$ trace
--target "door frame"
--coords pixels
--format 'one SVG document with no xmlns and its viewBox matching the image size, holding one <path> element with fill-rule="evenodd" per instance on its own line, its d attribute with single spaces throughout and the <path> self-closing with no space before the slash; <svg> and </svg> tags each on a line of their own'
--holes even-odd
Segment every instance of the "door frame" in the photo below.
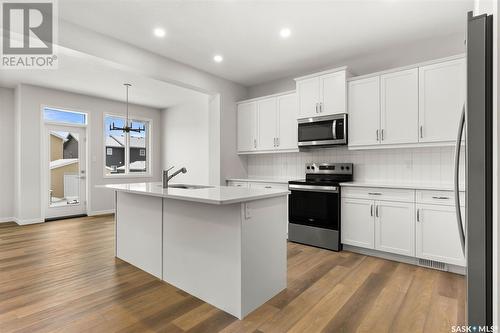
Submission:
<svg viewBox="0 0 500 333">
<path fill-rule="evenodd" d="M 47 125 L 63 126 L 78 129 L 83 129 L 86 139 L 84 143 L 85 159 L 85 179 L 84 183 L 85 189 L 85 198 L 80 198 L 86 202 L 83 214 L 87 215 L 90 211 L 90 198 L 89 181 L 91 176 L 90 173 L 90 164 L 89 145 L 90 139 L 89 135 L 90 129 L 90 112 L 81 110 L 74 108 L 60 107 L 48 105 L 41 105 L 40 110 L 40 159 L 41 163 L 40 172 L 40 200 L 41 204 L 40 209 L 42 222 L 49 218 L 52 219 L 52 217 L 47 217 L 48 209 L 48 203 L 46 190 L 49 186 L 48 167 L 48 160 L 47 151 L 49 143 L 47 139 L 48 136 Z M 43 112 L 45 108 L 49 108 L 64 111 L 82 113 L 86 115 L 86 124 L 76 124 L 61 122 L 45 121 Z"/>
</svg>

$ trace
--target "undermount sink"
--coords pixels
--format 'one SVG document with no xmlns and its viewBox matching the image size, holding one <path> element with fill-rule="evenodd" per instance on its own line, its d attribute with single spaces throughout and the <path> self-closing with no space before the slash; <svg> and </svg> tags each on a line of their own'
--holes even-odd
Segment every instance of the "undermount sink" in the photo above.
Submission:
<svg viewBox="0 0 500 333">
<path fill-rule="evenodd" d="M 168 188 L 172 188 L 187 189 L 199 189 L 212 188 L 215 186 L 199 185 L 181 184 L 171 184 L 173 185 L 169 185 Z M 158 185 L 161 186 L 163 185 Z"/>
</svg>

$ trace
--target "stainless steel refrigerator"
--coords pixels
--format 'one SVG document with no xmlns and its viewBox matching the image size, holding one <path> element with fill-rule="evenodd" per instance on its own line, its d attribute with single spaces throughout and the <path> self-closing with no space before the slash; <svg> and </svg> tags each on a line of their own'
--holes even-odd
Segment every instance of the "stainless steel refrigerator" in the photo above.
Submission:
<svg viewBox="0 0 500 333">
<path fill-rule="evenodd" d="M 492 195 L 493 175 L 492 171 L 493 137 L 493 93 L 492 84 L 493 70 L 492 66 L 493 52 L 493 15 L 483 15 L 475 16 L 469 11 L 467 19 L 467 98 L 462 115 L 460 127 L 458 132 L 455 159 L 455 192 L 457 215 L 457 225 L 461 234 L 462 247 L 466 256 L 467 264 L 467 319 L 468 325 L 479 326 L 491 326 L 493 313 L 492 308 L 493 285 L 492 280 Z M 459 196 L 459 162 L 462 133 L 465 127 L 465 185 L 466 189 L 465 222 L 461 220 Z"/>
</svg>

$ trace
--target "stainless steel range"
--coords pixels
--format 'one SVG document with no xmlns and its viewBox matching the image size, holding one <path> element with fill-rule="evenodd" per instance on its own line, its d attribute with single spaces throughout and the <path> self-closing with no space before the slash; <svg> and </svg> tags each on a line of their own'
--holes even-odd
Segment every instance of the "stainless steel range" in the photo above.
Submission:
<svg viewBox="0 0 500 333">
<path fill-rule="evenodd" d="M 341 250 L 340 236 L 341 228 L 341 214 L 340 210 L 341 196 L 340 182 L 352 181 L 353 177 L 353 163 L 307 163 L 305 167 L 306 178 L 304 180 L 290 181 L 289 186 L 290 193 L 289 198 L 289 240 L 295 242 L 316 246 L 337 251 Z"/>
</svg>

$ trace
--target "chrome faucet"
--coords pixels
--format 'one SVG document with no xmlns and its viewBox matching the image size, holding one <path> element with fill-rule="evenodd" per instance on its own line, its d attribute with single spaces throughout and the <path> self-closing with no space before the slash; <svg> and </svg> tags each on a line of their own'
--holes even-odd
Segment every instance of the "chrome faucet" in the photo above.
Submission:
<svg viewBox="0 0 500 333">
<path fill-rule="evenodd" d="M 186 173 L 187 171 L 188 170 L 184 167 L 176 171 L 171 175 L 168 174 L 170 170 L 174 168 L 174 165 L 166 170 L 163 170 L 162 184 L 163 188 L 168 188 L 168 182 L 174 177 L 180 173 Z"/>
</svg>

